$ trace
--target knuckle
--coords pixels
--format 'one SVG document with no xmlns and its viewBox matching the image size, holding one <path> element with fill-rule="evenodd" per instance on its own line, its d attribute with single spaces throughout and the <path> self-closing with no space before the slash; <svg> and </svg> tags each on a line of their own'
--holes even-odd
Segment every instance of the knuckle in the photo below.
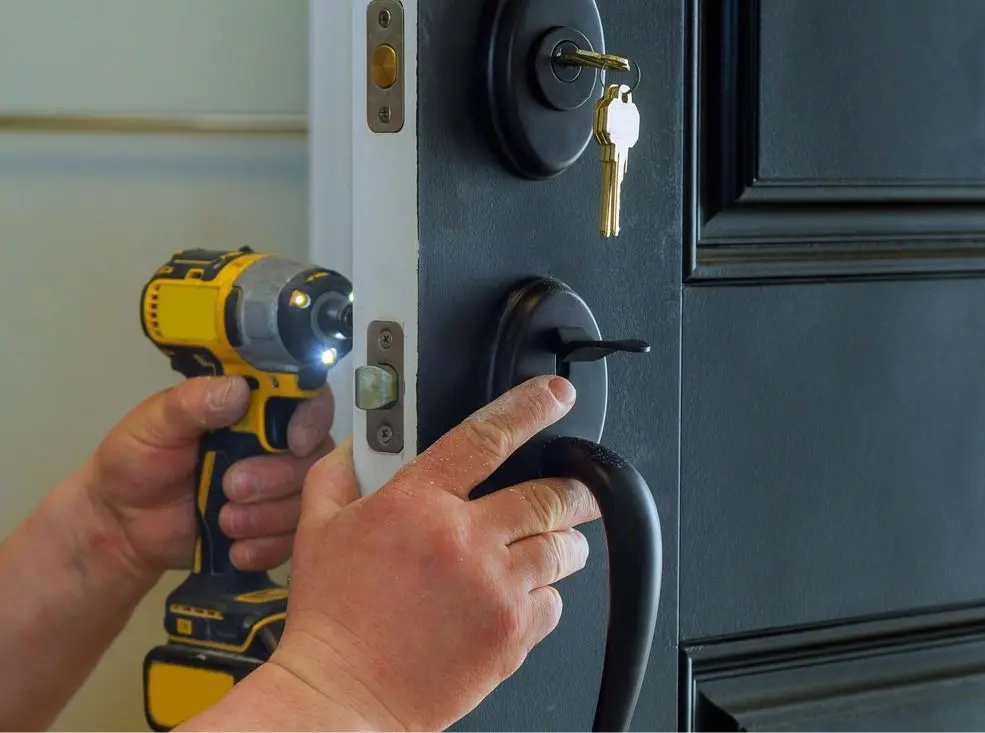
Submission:
<svg viewBox="0 0 985 733">
<path fill-rule="evenodd" d="M 544 567 L 549 573 L 550 577 L 557 579 L 562 577 L 565 573 L 566 563 L 567 549 L 561 535 L 557 533 L 545 534 L 545 540 L 542 544 L 543 550 L 543 559 Z"/>
<path fill-rule="evenodd" d="M 524 640 L 525 619 L 519 605 L 504 595 L 500 595 L 493 614 L 494 624 L 494 634 L 498 644 L 503 650 L 510 651 L 525 647 Z"/>
<path fill-rule="evenodd" d="M 471 447 L 485 458 L 495 460 L 502 460 L 509 456 L 512 451 L 512 438 L 511 431 L 497 419 L 488 418 L 469 418 L 461 424 L 465 433 L 467 441 Z"/>
<path fill-rule="evenodd" d="M 521 405 L 523 410 L 531 421 L 538 424 L 545 424 L 553 418 L 557 407 L 557 400 L 550 391 L 546 381 L 532 384 L 530 388 L 522 392 Z"/>
<path fill-rule="evenodd" d="M 244 532 L 244 519 L 242 512 L 231 506 L 227 506 L 225 511 L 220 516 L 220 520 L 223 525 L 226 532 L 233 537 L 240 535 Z"/>
<path fill-rule="evenodd" d="M 433 528 L 430 540 L 436 559 L 440 561 L 443 566 L 460 564 L 463 558 L 471 556 L 472 552 L 470 547 L 471 543 L 469 530 L 465 522 L 445 521 Z"/>
<path fill-rule="evenodd" d="M 566 514 L 566 507 L 561 495 L 554 483 L 540 483 L 533 486 L 529 494 L 529 505 L 537 522 L 545 528 L 552 528 L 562 522 Z"/>
</svg>

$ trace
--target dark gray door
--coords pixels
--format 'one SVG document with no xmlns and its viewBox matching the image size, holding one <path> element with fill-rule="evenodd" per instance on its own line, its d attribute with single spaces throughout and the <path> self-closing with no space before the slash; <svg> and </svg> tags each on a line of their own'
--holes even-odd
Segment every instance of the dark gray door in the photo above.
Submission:
<svg viewBox="0 0 985 733">
<path fill-rule="evenodd" d="M 610 409 L 603 442 L 635 463 L 654 491 L 663 522 L 665 567 L 661 614 L 646 684 L 633 725 L 638 729 L 976 729 L 985 726 L 985 285 L 985 5 L 975 0 L 599 0 L 608 50 L 638 59 L 644 76 L 636 97 L 644 125 L 623 190 L 623 236 L 604 241 L 597 233 L 599 164 L 594 148 L 556 181 L 533 183 L 513 177 L 494 158 L 470 93 L 485 1 L 427 0 L 421 3 L 419 32 L 420 292 L 419 440 L 422 450 L 475 406 L 477 372 L 492 311 L 508 287 L 527 276 L 550 275 L 567 282 L 590 303 L 606 336 L 644 338 L 654 345 L 650 356 L 610 359 Z M 469 730 L 584 730 L 591 725 L 604 644 L 606 574 L 602 528 L 590 528 L 593 556 L 587 571 L 561 585 L 566 610 L 560 627 L 504 686 L 460 725 Z"/>
</svg>

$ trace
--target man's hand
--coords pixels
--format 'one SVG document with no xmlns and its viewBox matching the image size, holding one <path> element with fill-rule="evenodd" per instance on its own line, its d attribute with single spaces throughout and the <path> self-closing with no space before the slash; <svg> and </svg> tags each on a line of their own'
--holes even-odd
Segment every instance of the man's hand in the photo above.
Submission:
<svg viewBox="0 0 985 733">
<path fill-rule="evenodd" d="M 146 400 L 123 419 L 82 467 L 59 483 L 30 517 L 0 544 L 0 586 L 18 591 L 0 596 L 0 615 L 8 632 L 0 636 L 0 677 L 6 685 L 0 697 L 0 729 L 31 730 L 46 728 L 79 687 L 163 570 L 189 568 L 196 534 L 193 479 L 200 437 L 208 431 L 235 424 L 248 409 L 249 386 L 239 378 L 192 379 Z M 307 468 L 331 449 L 332 397 L 328 390 L 299 408 L 289 428 L 290 455 L 260 457 L 236 464 L 225 476 L 225 489 L 231 500 L 219 519 L 226 532 L 240 539 L 232 546 L 233 563 L 244 569 L 273 568 L 289 558 L 300 506 L 300 491 Z M 353 497 L 335 494 L 340 505 Z"/>
<path fill-rule="evenodd" d="M 460 719 L 521 665 L 529 651 L 556 627 L 563 607 L 554 583 L 584 567 L 589 552 L 585 537 L 572 527 L 599 517 L 597 505 L 585 486 L 565 480 L 549 479 L 522 484 L 472 502 L 468 494 L 527 440 L 565 415 L 574 402 L 574 389 L 562 378 L 538 378 L 516 389 L 466 420 L 406 467 L 377 492 L 342 509 L 337 497 L 355 489 L 350 451 L 341 448 L 315 466 L 306 480 L 292 571 L 292 585 L 285 633 L 267 669 L 252 684 L 256 692 L 264 682 L 279 690 L 278 710 L 294 702 L 303 717 L 287 720 L 227 720 L 231 726 L 308 727 L 313 725 L 378 730 L 439 730 Z M 332 717 L 317 717 L 318 701 L 290 695 L 290 676 L 304 682 L 297 689 L 319 692 Z M 193 725 L 219 725 L 223 719 L 207 715 Z"/>
<path fill-rule="evenodd" d="M 88 495 L 99 516 L 122 535 L 121 548 L 130 556 L 124 559 L 153 574 L 190 567 L 196 532 L 194 512 L 194 477 L 199 441 L 205 432 L 234 425 L 246 412 L 251 392 L 246 382 L 238 377 L 189 379 L 138 404 L 109 434 L 88 463 Z M 273 569 L 290 558 L 300 510 L 301 486 L 310 467 L 335 447 L 330 436 L 334 410 L 331 390 L 326 386 L 317 398 L 300 405 L 288 427 L 289 454 L 251 458 L 234 465 L 224 477 L 224 489 L 230 501 L 219 517 L 223 531 L 234 540 L 231 551 L 232 561 L 241 570 Z"/>
</svg>

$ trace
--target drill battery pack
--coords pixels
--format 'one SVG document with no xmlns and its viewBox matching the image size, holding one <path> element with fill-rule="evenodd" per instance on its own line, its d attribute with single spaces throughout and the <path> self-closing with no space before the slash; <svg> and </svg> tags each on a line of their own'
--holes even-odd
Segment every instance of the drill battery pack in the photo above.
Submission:
<svg viewBox="0 0 985 733">
<path fill-rule="evenodd" d="M 144 663 L 144 709 L 148 725 L 154 731 L 170 731 L 215 704 L 238 683 L 261 664 L 262 660 L 239 654 L 194 647 L 175 643 L 156 646 L 146 655 Z"/>
<path fill-rule="evenodd" d="M 226 576 L 190 575 L 168 598 L 165 619 L 168 642 L 153 649 L 146 655 L 144 663 L 144 707 L 146 720 L 153 731 L 169 731 L 216 703 L 238 683 L 267 660 L 278 644 L 284 628 L 288 590 L 272 582 L 267 573 L 239 573 Z"/>
</svg>

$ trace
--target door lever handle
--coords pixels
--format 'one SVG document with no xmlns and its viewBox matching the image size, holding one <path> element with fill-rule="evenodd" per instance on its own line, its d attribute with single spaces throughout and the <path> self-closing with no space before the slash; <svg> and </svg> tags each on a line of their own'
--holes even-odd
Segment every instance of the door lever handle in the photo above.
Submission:
<svg viewBox="0 0 985 733">
<path fill-rule="evenodd" d="M 623 731 L 628 730 L 642 686 L 654 634 L 662 582 L 662 537 L 658 511 L 646 482 L 634 467 L 613 451 L 591 441 L 568 437 L 558 437 L 546 443 L 542 450 L 543 475 L 578 480 L 589 489 L 599 505 L 606 536 L 609 574 L 609 612 L 603 672 L 592 731 Z"/>
<path fill-rule="evenodd" d="M 616 353 L 650 353 L 650 344 L 645 341 L 636 339 L 606 340 L 593 339 L 585 329 L 579 328 L 562 327 L 557 329 L 558 342 L 556 352 L 559 361 L 567 363 L 597 361 Z"/>
</svg>

